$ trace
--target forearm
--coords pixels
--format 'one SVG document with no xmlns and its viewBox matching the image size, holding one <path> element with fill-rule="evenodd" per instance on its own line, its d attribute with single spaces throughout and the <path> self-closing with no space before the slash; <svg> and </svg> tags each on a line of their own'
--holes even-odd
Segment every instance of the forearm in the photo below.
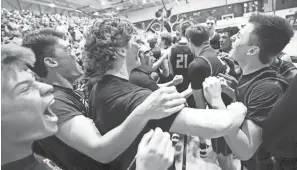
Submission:
<svg viewBox="0 0 297 170">
<path fill-rule="evenodd" d="M 173 81 L 171 81 L 166 83 L 160 84 L 157 85 L 161 88 L 162 87 L 167 87 L 174 86 L 174 85 Z"/>
<path fill-rule="evenodd" d="M 247 135 L 240 129 L 239 129 L 236 131 L 232 132 L 224 137 L 228 145 L 232 151 L 236 156 L 238 158 L 241 160 L 246 160 L 250 159 L 253 155 L 253 148 L 251 143 Z"/>
<path fill-rule="evenodd" d="M 162 68 L 161 73 L 164 77 L 168 77 L 169 75 L 169 66 L 168 61 L 165 57 L 165 60 L 162 62 L 161 67 Z"/>
<path fill-rule="evenodd" d="M 226 106 L 222 100 L 218 100 L 220 101 L 214 101 L 211 105 L 212 108 L 215 109 L 226 109 Z"/>
<path fill-rule="evenodd" d="M 184 108 L 178 115 L 170 130 L 170 131 L 178 133 L 190 135 L 194 136 L 198 136 L 204 138 L 215 138 L 223 136 L 229 133 L 230 129 L 232 126 L 232 122 L 231 118 L 233 113 L 231 111 L 225 110 L 202 109 L 201 109 Z"/>
<path fill-rule="evenodd" d="M 159 68 L 166 58 L 167 57 L 163 55 L 159 60 L 154 63 L 152 67 L 152 71 L 155 71 Z"/>
</svg>

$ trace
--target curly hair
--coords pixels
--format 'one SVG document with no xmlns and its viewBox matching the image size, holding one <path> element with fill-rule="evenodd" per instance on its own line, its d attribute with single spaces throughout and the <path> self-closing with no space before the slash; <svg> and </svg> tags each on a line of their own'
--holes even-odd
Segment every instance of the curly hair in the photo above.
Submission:
<svg viewBox="0 0 297 170">
<path fill-rule="evenodd" d="M 106 18 L 108 19 L 99 20 L 95 21 L 88 31 L 86 36 L 85 53 L 83 60 L 85 63 L 86 69 L 88 73 L 87 74 L 98 72 L 101 72 L 102 76 L 107 71 L 113 68 L 116 62 L 116 53 L 122 52 L 123 48 L 127 46 L 129 41 L 136 32 L 136 28 L 128 20 L 117 18 Z"/>
</svg>

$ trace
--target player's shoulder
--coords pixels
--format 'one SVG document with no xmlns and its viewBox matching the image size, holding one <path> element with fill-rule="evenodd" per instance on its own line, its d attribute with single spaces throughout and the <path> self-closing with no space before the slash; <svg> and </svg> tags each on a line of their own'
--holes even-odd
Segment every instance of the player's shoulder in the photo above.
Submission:
<svg viewBox="0 0 297 170">
<path fill-rule="evenodd" d="M 189 67 L 189 71 L 193 70 L 197 70 L 195 71 L 199 70 L 201 71 L 202 70 L 208 69 L 210 68 L 208 63 L 207 60 L 206 61 L 203 57 L 199 56 L 200 57 L 195 57 L 193 61 L 190 63 Z"/>
<path fill-rule="evenodd" d="M 276 95 L 283 94 L 285 91 L 287 84 L 286 84 L 282 81 L 275 79 L 267 79 L 264 81 L 256 81 L 251 85 L 253 86 L 251 94 L 257 95 L 261 95 L 262 94 L 271 96 L 272 95 Z"/>
</svg>

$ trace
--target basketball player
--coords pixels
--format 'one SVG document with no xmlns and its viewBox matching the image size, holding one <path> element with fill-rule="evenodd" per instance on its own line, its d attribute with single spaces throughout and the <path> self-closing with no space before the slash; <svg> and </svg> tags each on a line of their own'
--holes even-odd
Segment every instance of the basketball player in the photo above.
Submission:
<svg viewBox="0 0 297 170">
<path fill-rule="evenodd" d="M 88 105 L 72 87 L 73 82 L 83 74 L 82 69 L 76 62 L 75 57 L 69 53 L 68 42 L 63 40 L 63 34 L 54 30 L 48 29 L 30 33 L 24 37 L 23 45 L 31 48 L 37 56 L 35 65 L 32 69 L 38 76 L 42 78 L 48 83 L 54 86 L 55 103 L 51 104 L 51 109 L 56 113 L 59 119 L 58 124 L 59 131 L 53 136 L 35 142 L 33 146 L 34 151 L 50 159 L 63 169 L 86 169 L 90 170 L 94 169 L 107 168 L 104 164 L 111 162 L 119 155 L 125 151 L 149 120 L 156 118 L 161 118 L 164 112 L 157 110 L 153 111 L 152 104 L 158 105 L 156 99 L 160 97 L 160 92 L 152 98 L 141 106 L 135 109 L 122 124 L 120 124 L 111 131 L 102 136 L 95 126 L 92 120 L 86 117 L 85 114 L 88 110 Z"/>
<path fill-rule="evenodd" d="M 87 56 L 92 62 L 96 61 L 93 69 L 104 74 L 103 78 L 94 86 L 91 95 L 90 105 L 92 109 L 92 113 L 96 119 L 94 119 L 95 124 L 102 134 L 107 133 L 120 124 L 131 114 L 136 107 L 146 103 L 145 99 L 152 93 L 150 90 L 144 89 L 132 84 L 128 80 L 132 69 L 141 66 L 138 55 L 138 47 L 133 40 L 132 36 L 135 31 L 133 26 L 129 21 L 116 18 L 110 18 L 92 27 L 90 36 L 87 41 L 86 49 L 88 52 Z M 113 169 L 127 169 L 129 166 L 135 169 L 131 163 L 135 156 L 137 147 L 141 135 L 149 130 L 159 127 L 164 131 L 168 131 L 183 134 L 188 134 L 196 136 L 200 136 L 207 138 L 218 137 L 227 134 L 234 129 L 238 128 L 242 122 L 241 118 L 245 116 L 245 109 L 241 103 L 235 103 L 236 107 L 230 110 L 225 110 L 221 111 L 215 110 L 201 110 L 190 108 L 184 108 L 184 100 L 174 87 L 169 87 L 158 92 L 157 96 L 166 92 L 170 93 L 165 96 L 155 99 L 156 103 L 165 99 L 177 98 L 169 102 L 165 102 L 163 107 L 158 107 L 154 104 L 151 105 L 152 108 L 157 108 L 162 110 L 179 112 L 164 119 L 150 121 L 139 135 L 125 152 L 120 155 L 117 159 L 110 164 Z M 116 44 L 105 39 L 108 36 L 112 40 L 116 39 L 120 42 Z M 107 32 L 111 27 L 116 32 Z M 121 34 L 121 38 L 117 37 Z M 110 48 L 113 44 L 114 48 Z M 171 109 L 167 108 L 171 105 Z M 221 114 L 216 114 L 218 111 Z M 96 41 L 93 41 L 95 37 Z"/>
<path fill-rule="evenodd" d="M 173 45 L 168 56 L 169 56 L 170 66 L 171 70 L 170 71 L 172 75 L 182 75 L 184 80 L 183 79 L 183 83 L 179 84 L 177 87 L 178 92 L 181 92 L 187 89 L 190 83 L 188 75 L 188 68 L 191 62 L 193 61 L 194 57 L 193 53 L 191 51 L 188 46 L 188 41 L 185 36 L 186 30 L 186 29 L 192 25 L 194 24 L 189 21 L 185 21 L 181 23 L 180 27 L 180 31 L 181 37 L 180 41 L 175 44 L 177 45 Z M 187 100 L 187 102 L 190 108 L 191 107 L 195 108 L 195 102 L 192 96 Z"/>
<path fill-rule="evenodd" d="M 218 51 L 212 48 L 209 43 L 209 33 L 206 27 L 198 25 L 197 26 L 193 26 L 189 28 L 186 32 L 186 36 L 189 42 L 189 47 L 195 55 L 194 61 L 190 64 L 189 69 L 189 75 L 193 92 L 194 100 L 195 98 L 196 107 L 201 109 L 205 109 L 206 107 L 205 101 L 203 93 L 203 87 L 202 85 L 206 78 L 210 76 L 218 76 L 220 73 L 225 74 L 227 70 L 226 64 L 217 57 Z M 230 156 L 232 152 L 229 150 L 227 154 L 226 151 L 225 142 L 222 142 L 222 138 L 217 139 L 212 139 L 213 150 L 218 154 L 222 153 L 226 156 Z M 206 142 L 204 138 L 200 138 L 200 158 L 207 158 L 207 147 Z M 224 96 L 224 100 L 228 106 L 232 101 L 226 96 Z M 221 167 L 224 166 L 220 163 L 224 161 L 218 156 L 219 162 Z"/>
<path fill-rule="evenodd" d="M 158 84 L 152 79 L 150 74 L 152 70 L 154 57 L 153 56 L 149 46 L 144 45 L 140 47 L 138 55 L 139 55 L 141 66 L 132 70 L 130 75 L 129 77 L 129 81 L 134 84 L 144 88 L 151 89 L 149 90 L 154 91 L 160 88 L 161 87 L 166 87 L 175 86 L 183 82 L 183 77 L 179 75 L 175 76 L 174 79 L 167 83 L 162 84 Z"/>
<path fill-rule="evenodd" d="M 259 13 L 254 13 L 249 19 L 248 24 L 237 33 L 236 41 L 232 44 L 233 49 L 231 50 L 230 55 L 239 65 L 243 69 L 243 74 L 239 80 L 236 92 L 237 101 L 243 102 L 248 107 L 248 112 L 245 120 L 241 128 L 225 136 L 224 137 L 229 146 L 236 157 L 242 160 L 242 166 L 247 169 L 256 169 L 256 165 L 265 166 L 269 169 L 273 169 L 271 158 L 271 154 L 267 152 L 264 145 L 261 145 L 262 141 L 262 129 L 269 112 L 274 105 L 283 95 L 288 85 L 286 81 L 275 71 L 270 66 L 270 64 L 289 42 L 294 33 L 292 28 L 286 20 L 280 17 L 273 15 L 267 15 Z M 209 104 L 214 108 L 222 109 L 226 108 L 220 96 L 221 90 L 220 80 L 213 77 L 207 80 L 204 85 L 204 95 Z"/>
</svg>

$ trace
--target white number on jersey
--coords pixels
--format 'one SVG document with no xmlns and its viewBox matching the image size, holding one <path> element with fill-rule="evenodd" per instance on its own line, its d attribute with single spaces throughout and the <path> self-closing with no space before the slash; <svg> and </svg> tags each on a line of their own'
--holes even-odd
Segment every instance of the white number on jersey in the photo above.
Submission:
<svg viewBox="0 0 297 170">
<path fill-rule="evenodd" d="M 176 63 L 177 61 L 176 66 L 176 68 L 187 68 L 188 67 L 188 63 L 187 58 L 188 58 L 188 54 L 177 54 L 177 58 Z"/>
</svg>

